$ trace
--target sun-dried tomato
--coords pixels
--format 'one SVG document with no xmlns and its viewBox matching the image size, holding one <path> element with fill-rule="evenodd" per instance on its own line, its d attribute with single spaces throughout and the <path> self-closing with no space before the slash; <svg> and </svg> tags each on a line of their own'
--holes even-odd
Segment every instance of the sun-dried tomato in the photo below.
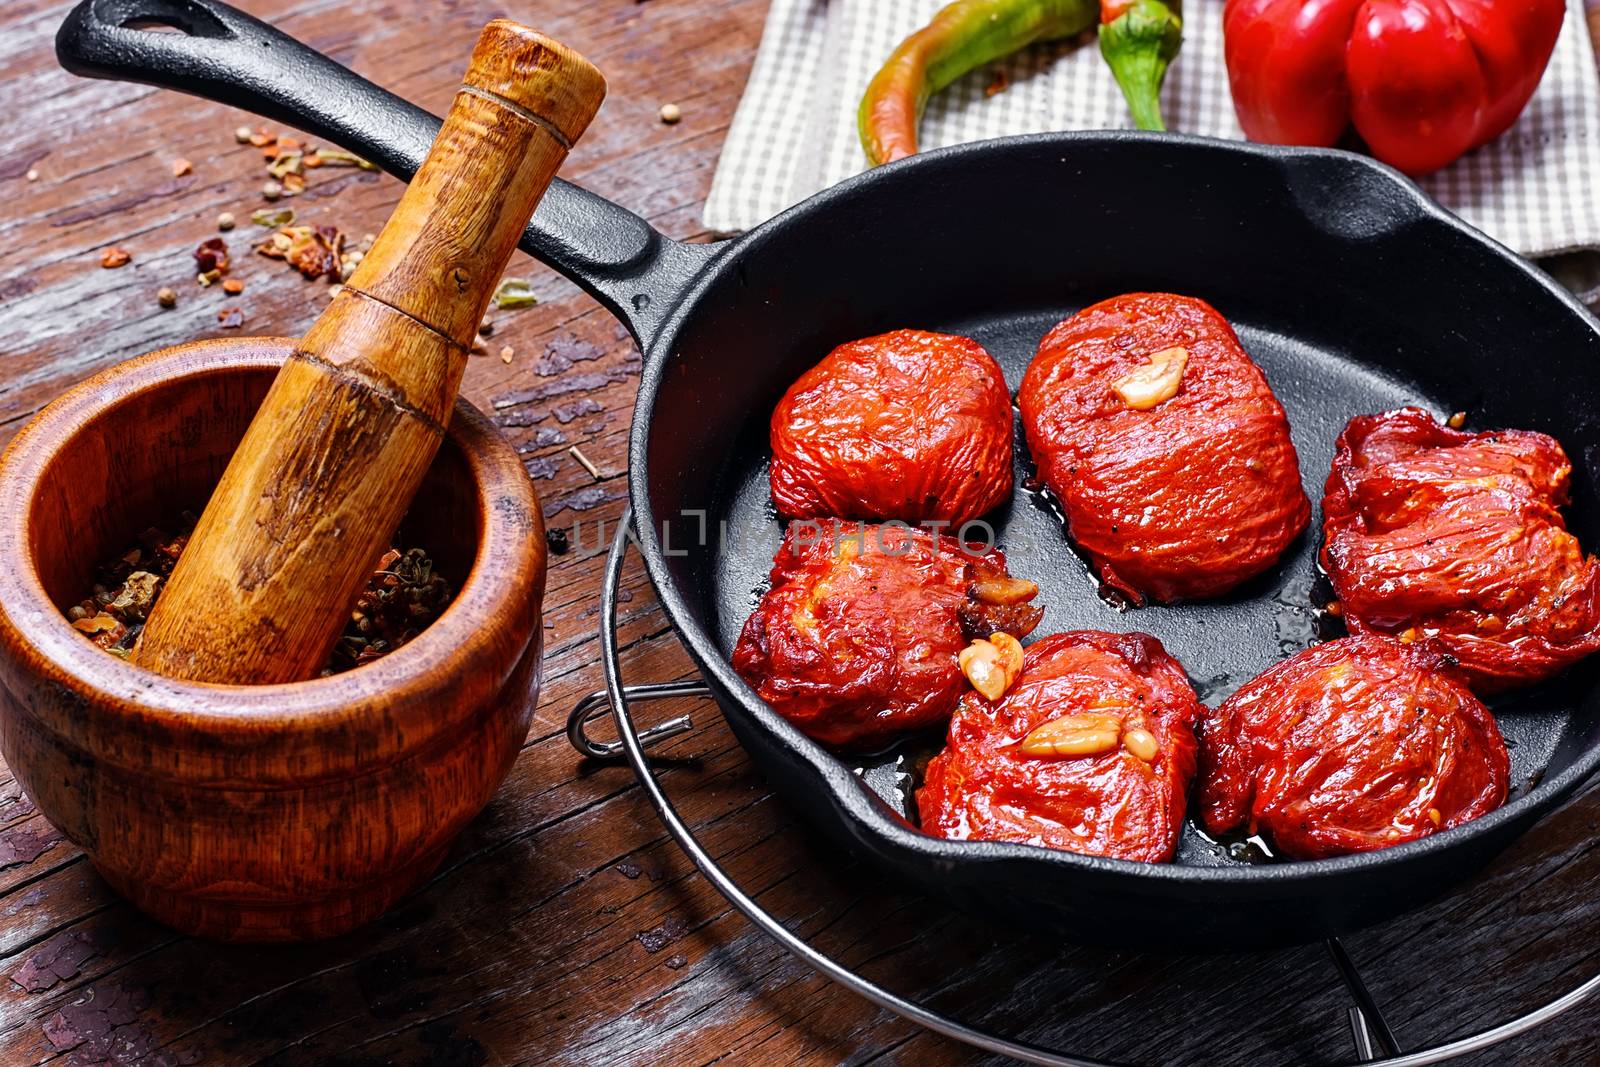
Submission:
<svg viewBox="0 0 1600 1067">
<path fill-rule="evenodd" d="M 1026 650 L 1022 672 L 1004 696 L 993 702 L 972 691 L 965 695 L 952 720 L 946 748 L 929 763 L 918 803 L 923 830 L 947 838 L 1021 842 L 1088 854 L 1151 862 L 1171 860 L 1184 819 L 1186 794 L 1196 766 L 1195 724 L 1202 709 L 1181 666 L 1149 635 L 1077 631 L 1044 637 Z"/>
<path fill-rule="evenodd" d="M 1469 434 L 1442 426 L 1425 411 L 1411 408 L 1352 419 L 1340 437 L 1325 494 L 1323 565 L 1338 596 L 1342 615 L 1352 632 L 1382 633 L 1408 640 L 1436 637 L 1459 662 L 1476 690 L 1490 692 L 1541 681 L 1600 648 L 1600 562 L 1586 556 L 1560 516 L 1569 496 L 1571 464 L 1559 443 L 1543 433 L 1513 430 Z"/>
<path fill-rule="evenodd" d="M 987 512 L 1009 497 L 1012 489 L 1012 407 L 1001 369 L 981 345 L 965 337 L 914 330 L 900 330 L 840 345 L 792 385 L 772 414 L 770 485 L 773 499 L 781 515 L 800 518 L 831 517 L 912 522 L 943 519 L 956 527 Z"/>
<path fill-rule="evenodd" d="M 1254 678 L 1204 719 L 1198 804 L 1207 830 L 1218 835 L 1241 830 L 1264 835 L 1285 856 L 1309 859 L 1389 847 L 1465 823 L 1501 806 L 1508 792 L 1509 756 L 1493 715 L 1469 690 L 1441 645 L 1429 640 L 1408 645 L 1368 634 L 1315 645 Z"/>
<path fill-rule="evenodd" d="M 1008 578 L 1002 552 L 965 545 L 950 537 L 902 526 L 841 523 L 794 523 L 775 557 L 769 591 L 746 622 L 731 659 L 736 670 L 777 711 L 811 737 L 834 746 L 866 746 L 944 721 L 967 686 L 956 659 L 970 638 L 1003 629 L 1020 638 L 1034 629 L 1043 613 L 1034 603 L 990 604 L 978 600 L 986 582 Z"/>
<path fill-rule="evenodd" d="M 1143 293 L 1120 296 L 1081 310 L 1045 335 L 1018 394 L 1029 447 L 1043 479 L 1062 504 L 1073 540 L 1088 555 L 1106 584 L 1136 599 L 1167 601 L 1219 595 L 1271 566 L 1306 527 L 1310 514 L 1284 409 L 1224 318 L 1202 300 L 1168 294 Z"/>
</svg>

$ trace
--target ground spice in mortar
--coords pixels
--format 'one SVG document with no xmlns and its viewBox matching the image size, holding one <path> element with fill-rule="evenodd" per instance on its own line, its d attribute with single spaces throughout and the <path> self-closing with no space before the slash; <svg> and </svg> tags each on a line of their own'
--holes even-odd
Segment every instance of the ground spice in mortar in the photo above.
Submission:
<svg viewBox="0 0 1600 1067">
<path fill-rule="evenodd" d="M 338 673 L 374 661 L 413 639 L 442 613 L 454 594 L 446 578 L 436 572 L 430 556 L 421 548 L 387 551 L 352 610 L 348 625 L 336 644 L 322 676 Z M 196 520 L 194 515 L 185 511 L 181 531 L 174 536 L 152 526 L 140 536 L 139 543 L 97 569 L 91 594 L 65 612 L 72 625 L 98 646 L 125 659 L 132 650 L 147 617 L 188 540 Z"/>
</svg>

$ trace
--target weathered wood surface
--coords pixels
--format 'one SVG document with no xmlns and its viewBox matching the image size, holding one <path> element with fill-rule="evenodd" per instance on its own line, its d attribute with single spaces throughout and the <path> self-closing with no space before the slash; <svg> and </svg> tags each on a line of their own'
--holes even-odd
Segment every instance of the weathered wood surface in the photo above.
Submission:
<svg viewBox="0 0 1600 1067">
<path fill-rule="evenodd" d="M 120 902 L 3 774 L 0 778 L 0 984 L 0 1063 L 819 1063 L 969 1063 L 981 1058 L 904 1025 L 809 973 L 731 912 L 666 840 L 626 769 L 580 764 L 559 730 L 566 708 L 597 685 L 598 524 L 613 530 L 624 500 L 624 442 L 640 358 L 621 330 L 574 287 L 519 256 L 511 269 L 534 280 L 539 307 L 499 315 L 489 354 L 470 363 L 464 389 L 520 446 L 553 526 L 582 525 L 581 547 L 551 560 L 545 693 L 536 726 L 506 785 L 425 889 L 370 928 L 326 945 L 232 950 L 179 937 Z M 242 114 L 147 88 L 79 81 L 56 68 L 49 44 L 67 4 L 13 0 L 0 8 L 0 137 L 0 234 L 0 435 L 89 372 L 147 349 L 219 333 L 216 312 L 230 303 L 245 310 L 244 331 L 299 336 L 323 306 L 323 288 L 246 250 L 263 174 L 257 150 L 232 142 Z M 1341 1062 L 1351 1055 L 1342 989 L 1319 946 L 1246 957 L 1163 957 L 1074 948 L 1032 935 L 1021 915 L 988 927 L 909 894 L 821 845 L 766 789 L 715 713 L 688 703 L 698 729 L 667 748 L 677 758 L 661 776 L 710 847 L 767 906 L 873 979 L 1006 1033 L 1137 1063 Z M 244 6 L 408 97 L 442 112 L 479 28 L 498 14 L 524 20 L 581 50 L 607 74 L 612 95 L 564 173 L 681 238 L 697 237 L 699 209 L 760 32 L 762 0 L 522 0 L 518 3 L 245 0 Z M 1600 812 L 1594 791 L 1536 829 L 1485 876 L 1423 911 L 1347 940 L 1408 1048 L 1484 1025 L 1555 995 L 1600 964 L 1600 857 L 1590 855 Z M 351 170 L 319 173 L 292 205 L 303 220 L 375 231 L 400 194 L 392 178 Z M 636 563 L 627 569 L 622 639 L 630 679 L 677 679 L 691 671 Z M 1593 1063 L 1600 1005 L 1471 1062 Z M 235 298 L 194 286 L 191 252 L 225 209 L 241 218 L 230 240 L 247 290 Z M 134 254 L 128 267 L 101 270 L 100 250 L 118 243 Z M 670 100 L 684 109 L 680 125 L 660 125 L 656 109 Z M 602 470 L 598 481 L 566 453 L 576 443 Z M 165 284 L 179 291 L 179 307 L 160 310 L 154 292 Z M 194 175 L 173 178 L 170 161 L 191 159 Z"/>
</svg>

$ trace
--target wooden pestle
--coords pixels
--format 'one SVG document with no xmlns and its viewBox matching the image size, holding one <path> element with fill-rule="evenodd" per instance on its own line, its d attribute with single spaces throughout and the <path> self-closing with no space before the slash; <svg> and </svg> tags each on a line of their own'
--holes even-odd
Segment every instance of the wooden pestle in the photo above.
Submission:
<svg viewBox="0 0 1600 1067">
<path fill-rule="evenodd" d="M 442 441 L 478 325 L 524 226 L 570 148 L 590 123 L 605 94 L 604 78 L 590 63 L 564 46 L 512 21 L 495 20 L 480 35 L 462 86 L 428 155 L 375 244 L 284 365 L 226 469 L 141 635 L 135 662 L 173 678 L 221 683 L 262 684 L 307 679 L 322 668 Z"/>
</svg>

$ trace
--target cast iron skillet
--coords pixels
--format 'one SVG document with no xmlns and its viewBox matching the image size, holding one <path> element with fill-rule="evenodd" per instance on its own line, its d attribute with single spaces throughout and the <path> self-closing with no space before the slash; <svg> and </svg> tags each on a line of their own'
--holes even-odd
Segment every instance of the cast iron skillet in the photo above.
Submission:
<svg viewBox="0 0 1600 1067">
<path fill-rule="evenodd" d="M 1596 671 L 1580 667 L 1555 683 L 1494 705 L 1512 750 L 1513 795 L 1506 807 L 1465 827 L 1383 852 L 1307 863 L 1242 862 L 1189 827 L 1174 865 L 1145 865 L 1005 844 L 948 842 L 923 835 L 904 819 L 910 746 L 866 759 L 836 759 L 769 710 L 731 669 L 726 656 L 762 585 L 779 532 L 765 492 L 766 418 L 787 384 L 838 342 L 906 325 L 974 336 L 999 358 L 1014 389 L 1044 330 L 1080 305 L 1128 290 L 1168 290 L 1206 298 L 1232 321 L 1287 408 L 1308 494 L 1318 501 L 1335 437 L 1350 416 L 1415 402 L 1438 413 L 1467 410 L 1470 427 L 1520 426 L 1556 435 L 1575 459 L 1572 526 L 1589 547 L 1600 543 L 1600 428 L 1594 368 L 1600 365 L 1600 325 L 1541 272 L 1436 207 L 1398 173 L 1358 155 L 1112 131 L 1010 138 L 928 153 L 840 184 L 736 240 L 712 246 L 675 244 L 631 213 L 558 180 L 528 227 L 521 246 L 592 293 L 633 331 L 646 354 L 630 447 L 631 494 L 645 563 L 662 601 L 740 739 L 780 792 L 836 839 L 884 864 L 908 884 L 998 914 L 1055 924 L 1080 939 L 1135 945 L 1235 948 L 1315 938 L 1390 917 L 1466 877 L 1571 794 L 1600 763 Z M 348 147 L 405 180 L 424 156 L 439 121 L 272 29 L 214 0 L 86 0 L 69 16 L 56 41 L 62 63 L 76 73 L 149 82 L 232 103 Z M 1209 703 L 1318 636 L 1314 525 L 1277 568 L 1223 600 L 1119 613 L 1102 601 L 1052 513 L 1022 492 L 991 518 L 1016 573 L 1039 581 L 1048 610 L 1038 634 L 1082 627 L 1152 632 L 1182 661 Z M 183 31 L 157 34 L 130 27 L 151 23 Z"/>
</svg>

